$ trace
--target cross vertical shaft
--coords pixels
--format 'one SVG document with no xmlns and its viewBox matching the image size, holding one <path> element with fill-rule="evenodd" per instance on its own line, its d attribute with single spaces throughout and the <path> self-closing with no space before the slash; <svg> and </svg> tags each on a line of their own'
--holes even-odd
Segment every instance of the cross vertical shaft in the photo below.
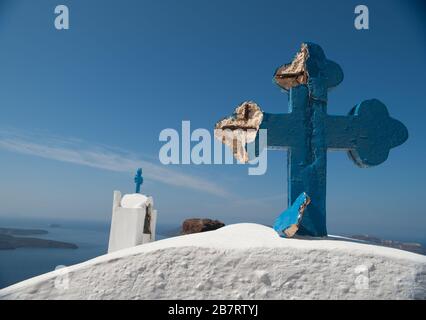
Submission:
<svg viewBox="0 0 426 320">
<path fill-rule="evenodd" d="M 287 166 L 288 174 L 288 206 L 290 207 L 302 192 L 306 192 L 311 197 L 311 203 L 306 209 L 298 233 L 304 235 L 321 236 L 327 234 L 326 223 L 326 173 L 327 163 L 326 159 L 327 148 L 325 144 L 325 136 L 324 119 L 326 116 L 326 106 L 323 102 L 313 100 L 309 98 L 309 92 L 306 86 L 299 86 L 290 90 L 290 111 L 293 115 L 301 124 L 298 130 L 299 139 L 297 144 L 288 148 Z"/>
</svg>

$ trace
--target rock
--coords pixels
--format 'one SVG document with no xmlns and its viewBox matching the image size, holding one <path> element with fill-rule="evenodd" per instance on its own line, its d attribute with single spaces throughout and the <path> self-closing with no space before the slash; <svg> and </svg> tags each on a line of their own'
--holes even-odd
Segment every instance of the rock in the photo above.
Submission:
<svg viewBox="0 0 426 320">
<path fill-rule="evenodd" d="M 198 233 L 202 232 L 216 230 L 226 225 L 222 222 L 218 220 L 217 220 L 193 218 L 191 219 L 187 219 L 183 222 L 182 227 L 181 233 L 182 235 L 187 234 Z"/>
</svg>

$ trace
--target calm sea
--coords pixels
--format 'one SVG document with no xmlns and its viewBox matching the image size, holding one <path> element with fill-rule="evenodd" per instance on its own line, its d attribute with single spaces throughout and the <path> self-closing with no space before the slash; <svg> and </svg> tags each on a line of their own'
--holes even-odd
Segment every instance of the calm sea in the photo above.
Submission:
<svg viewBox="0 0 426 320">
<path fill-rule="evenodd" d="M 37 235 L 33 237 L 69 242 L 77 244 L 79 249 L 34 248 L 21 248 L 14 250 L 0 250 L 0 289 L 26 279 L 54 270 L 56 266 L 63 265 L 67 266 L 79 263 L 107 253 L 109 234 L 109 222 L 65 221 L 66 220 L 57 221 L 49 219 L 28 219 L 8 218 L 0 217 L 0 227 L 17 228 L 40 229 L 48 231 L 46 235 Z M 164 226 L 158 225 L 157 239 L 166 238 L 167 231 L 173 228 Z M 50 227 L 51 224 L 59 224 L 60 227 Z"/>
</svg>

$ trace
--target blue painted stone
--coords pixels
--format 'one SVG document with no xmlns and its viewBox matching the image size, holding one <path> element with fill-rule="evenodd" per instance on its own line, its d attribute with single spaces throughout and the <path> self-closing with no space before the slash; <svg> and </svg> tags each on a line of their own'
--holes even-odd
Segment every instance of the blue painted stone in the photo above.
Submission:
<svg viewBox="0 0 426 320">
<path fill-rule="evenodd" d="M 294 234 L 290 234 L 286 231 L 295 227 L 295 232 L 299 227 L 299 225 L 302 219 L 306 206 L 310 203 L 310 199 L 308 195 L 303 191 L 298 197 L 292 205 L 290 206 L 283 212 L 280 215 L 276 220 L 273 227 L 281 236 L 286 237 L 286 236 L 290 237 Z"/>
<path fill-rule="evenodd" d="M 141 186 L 143 183 L 142 168 L 139 168 L 136 173 L 135 178 L 134 176 L 134 181 L 136 185 L 136 193 L 140 193 L 140 190 Z"/>
<path fill-rule="evenodd" d="M 327 94 L 329 89 L 338 85 L 343 79 L 343 72 L 338 64 L 327 59 L 321 47 L 312 43 L 307 43 L 306 47 L 309 53 L 305 66 L 307 77 L 306 83 L 298 83 L 294 85 L 282 85 L 283 77 L 276 73 L 274 78 L 276 83 L 289 92 L 289 114 L 275 114 L 265 113 L 260 128 L 267 129 L 268 149 L 288 149 L 288 207 L 294 202 L 301 193 L 306 192 L 311 197 L 311 203 L 307 209 L 297 234 L 315 236 L 327 236 L 326 219 L 326 183 L 327 149 L 346 150 L 351 158 L 359 167 L 368 167 L 378 165 L 387 159 L 390 149 L 402 144 L 408 139 L 408 132 L 405 126 L 400 122 L 390 117 L 385 105 L 377 99 L 366 100 L 354 107 L 347 116 L 336 116 L 327 114 Z M 260 144 L 256 138 L 256 147 Z M 300 78 L 304 77 L 301 72 Z"/>
</svg>

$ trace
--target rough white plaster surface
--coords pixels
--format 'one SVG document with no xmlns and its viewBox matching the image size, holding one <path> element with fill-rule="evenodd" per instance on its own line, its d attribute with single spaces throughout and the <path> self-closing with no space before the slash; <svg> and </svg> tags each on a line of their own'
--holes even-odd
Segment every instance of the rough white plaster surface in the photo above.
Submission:
<svg viewBox="0 0 426 320">
<path fill-rule="evenodd" d="M 395 249 L 341 240 L 308 240 L 280 238 L 271 228 L 255 224 L 235 224 L 214 231 L 171 238 L 108 254 L 83 263 L 42 275 L 0 290 L 0 299 L 426 299 L 426 256 Z"/>
</svg>

